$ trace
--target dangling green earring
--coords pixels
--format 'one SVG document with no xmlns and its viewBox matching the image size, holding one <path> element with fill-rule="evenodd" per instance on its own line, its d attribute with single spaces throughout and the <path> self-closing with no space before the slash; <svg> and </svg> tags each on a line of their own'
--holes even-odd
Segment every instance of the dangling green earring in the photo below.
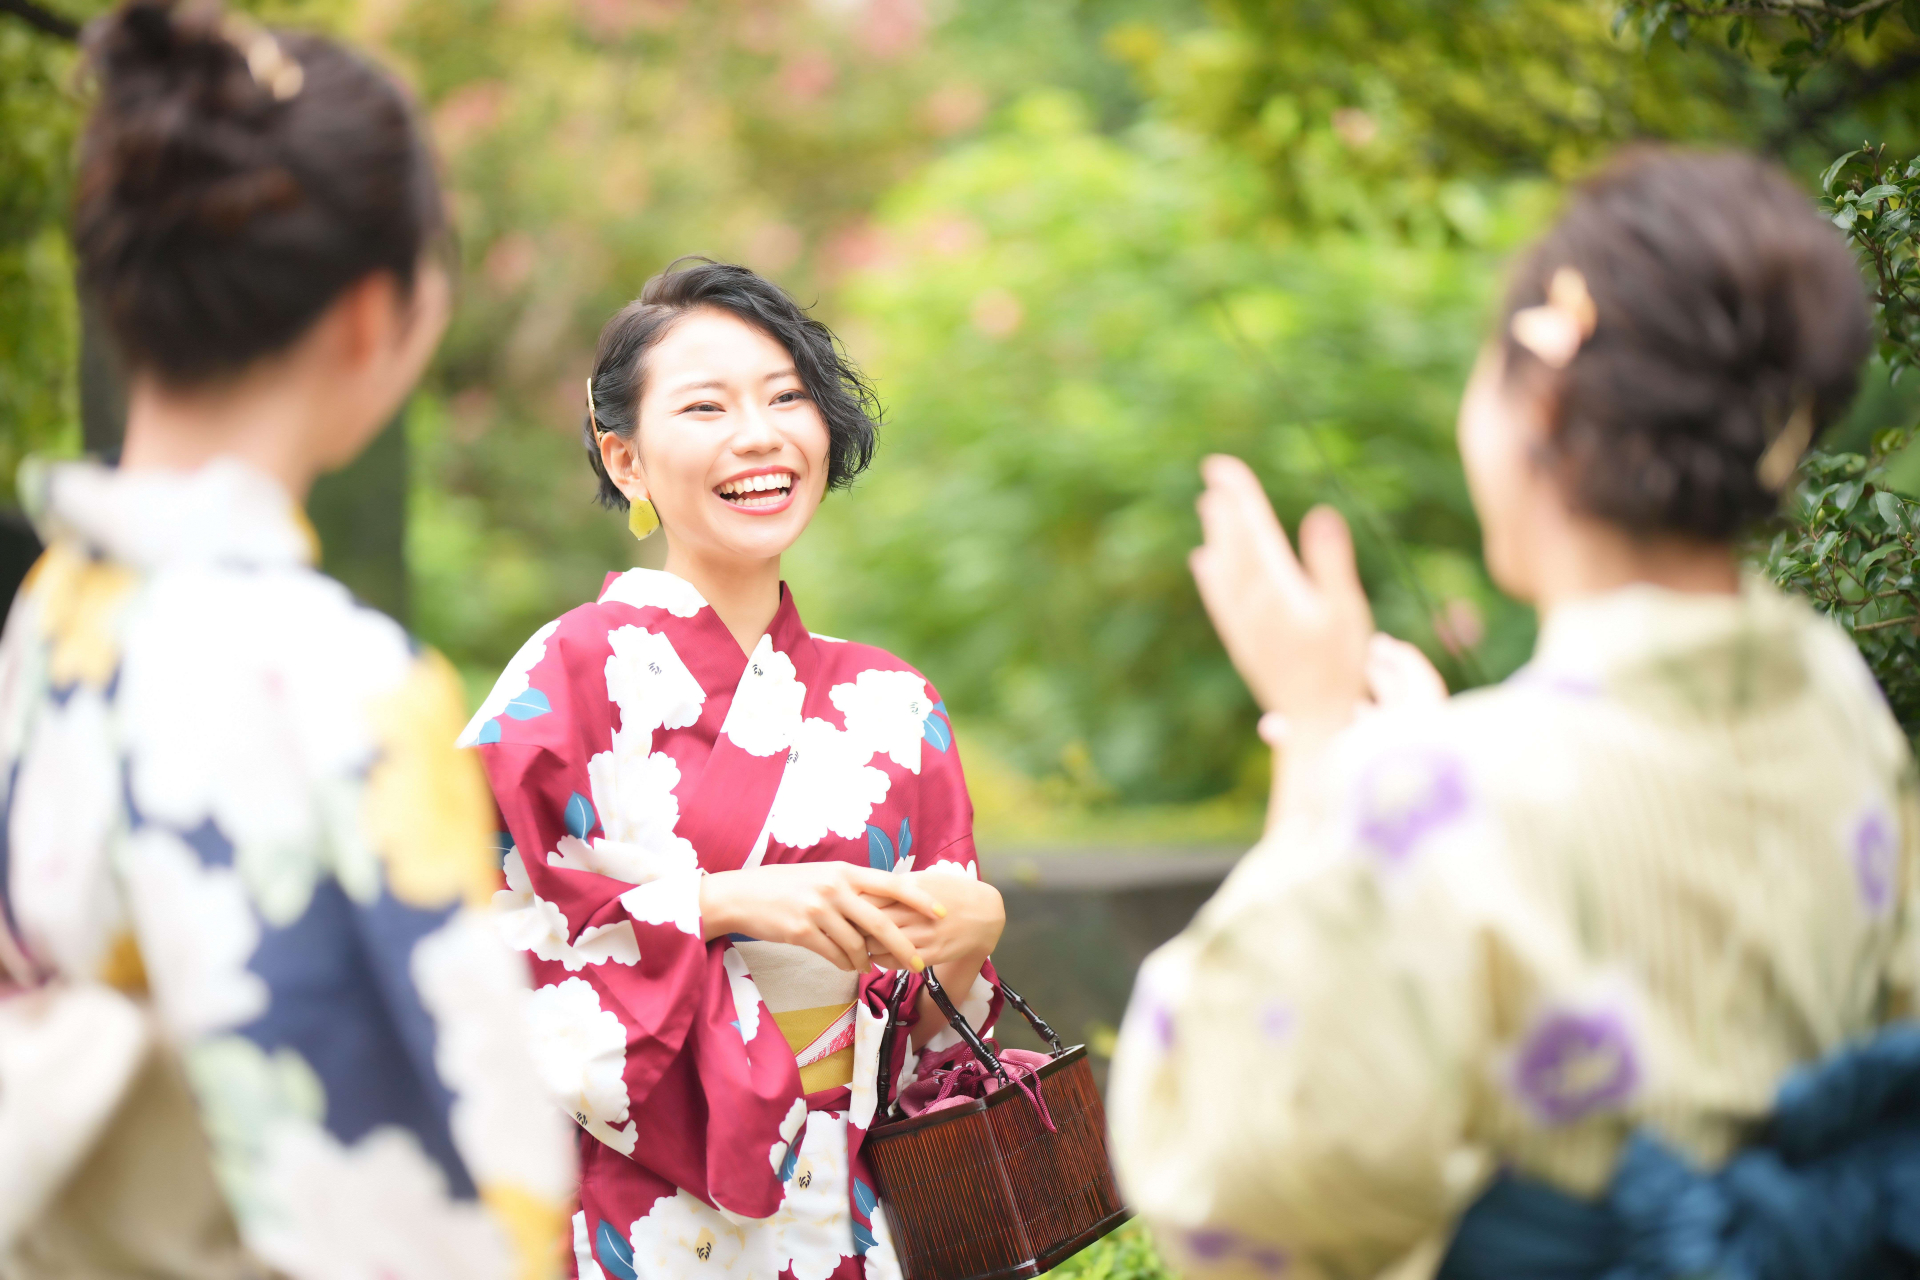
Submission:
<svg viewBox="0 0 1920 1280">
<path fill-rule="evenodd" d="M 635 538 L 643 541 L 658 528 L 660 523 L 654 507 L 650 500 L 644 498 L 631 501 L 627 525 Z"/>
</svg>

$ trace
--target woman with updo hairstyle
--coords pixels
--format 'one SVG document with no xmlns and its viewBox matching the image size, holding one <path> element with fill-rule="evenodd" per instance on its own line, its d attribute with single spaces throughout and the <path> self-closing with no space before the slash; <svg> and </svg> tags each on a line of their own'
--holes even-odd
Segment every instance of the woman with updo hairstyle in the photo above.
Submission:
<svg viewBox="0 0 1920 1280">
<path fill-rule="evenodd" d="M 401 405 L 437 344 L 449 311 L 442 198 L 412 102 L 388 74 L 336 42 L 257 26 L 210 3 L 135 0 L 89 27 L 84 48 L 98 95 L 84 130 L 73 219 L 81 285 L 99 309 L 129 379 L 125 445 L 116 467 L 90 461 L 28 470 L 21 489 L 48 549 L 16 599 L 0 647 L 0 1275 L 26 1277 L 532 1277 L 553 1271 L 572 1178 L 572 1156 L 525 1044 L 526 974 L 489 919 L 499 860 L 480 770 L 453 746 L 464 708 L 450 667 L 314 568 L 318 546 L 300 507 L 315 476 L 349 462 Z"/>
<path fill-rule="evenodd" d="M 967 789 L 945 702 L 922 673 L 881 648 L 809 632 L 781 575 L 781 561 L 832 491 L 847 488 L 873 457 L 880 406 L 830 330 L 773 282 L 733 264 L 692 257 L 673 264 L 605 325 L 583 396 L 582 435 L 600 496 L 638 538 L 665 537 L 664 567 L 609 572 L 598 597 L 538 629 L 512 660 L 462 738 L 483 759 L 508 839 L 506 932 L 530 957 L 536 982 L 534 1049 L 576 1122 L 581 1177 L 572 1238 L 579 1276 L 597 1280 L 900 1280 L 901 1270 L 863 1142 L 879 1116 L 877 1081 L 966 1052 L 925 981 L 934 975 L 984 1035 L 1002 1003 L 988 957 L 1005 923 L 1001 896 L 979 878 Z M 900 1006 L 908 1035 L 887 1034 L 889 1001 Z"/>
<path fill-rule="evenodd" d="M 1503 684 L 1448 698 L 1438 676 L 1374 633 L 1346 525 L 1326 508 L 1301 522 L 1297 559 L 1250 470 L 1232 458 L 1207 460 L 1194 574 L 1227 649 L 1255 695 L 1278 765 L 1267 833 L 1187 930 L 1143 966 L 1113 1065 L 1109 1106 L 1121 1183 L 1183 1276 L 1657 1279 L 1686 1276 L 1895 1277 L 1920 1269 L 1920 1055 L 1915 780 L 1907 743 L 1847 635 L 1740 564 L 1742 539 L 1776 511 L 1804 450 L 1846 409 L 1871 344 L 1863 281 L 1842 239 L 1777 168 L 1746 155 L 1633 149 L 1575 191 L 1562 218 L 1522 258 L 1459 409 L 1459 446 L 1494 581 L 1541 614 L 1534 659 Z"/>
</svg>

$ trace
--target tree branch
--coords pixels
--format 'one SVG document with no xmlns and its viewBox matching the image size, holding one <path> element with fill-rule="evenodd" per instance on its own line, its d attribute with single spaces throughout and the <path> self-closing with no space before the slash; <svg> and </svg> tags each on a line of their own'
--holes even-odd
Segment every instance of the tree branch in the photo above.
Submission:
<svg viewBox="0 0 1920 1280">
<path fill-rule="evenodd" d="M 10 14 L 44 34 L 70 42 L 77 41 L 80 31 L 80 23 L 43 7 L 31 0 L 0 0 L 0 13 Z"/>
<path fill-rule="evenodd" d="M 1809 134 L 1823 125 L 1826 119 L 1903 82 L 1920 73 L 1920 51 L 1904 53 L 1869 71 L 1862 72 L 1843 82 L 1832 92 L 1814 101 L 1801 100 L 1792 123 L 1768 132 L 1764 145 L 1769 152 L 1777 152 L 1795 138 Z"/>
<path fill-rule="evenodd" d="M 1825 20 L 1837 23 L 1845 23 L 1892 6 L 1898 0 L 1865 0 L 1855 5 L 1843 7 L 1832 5 L 1820 0 L 1733 0 L 1725 4 L 1694 3 L 1681 0 L 1670 8 L 1671 13 L 1699 19 L 1770 16 Z"/>
</svg>

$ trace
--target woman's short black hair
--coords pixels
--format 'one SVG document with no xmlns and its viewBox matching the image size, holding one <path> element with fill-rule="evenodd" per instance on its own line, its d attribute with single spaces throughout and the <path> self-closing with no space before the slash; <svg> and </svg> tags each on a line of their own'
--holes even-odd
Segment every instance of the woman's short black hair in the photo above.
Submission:
<svg viewBox="0 0 1920 1280">
<path fill-rule="evenodd" d="M 1756 157 L 1735 153 L 1700 153 L 1648 146 L 1630 149 L 1577 191 L 1561 220 L 1517 264 L 1501 318 L 1506 376 L 1546 385 L 1556 416 L 1545 457 L 1577 508 L 1634 533 L 1723 541 L 1777 510 L 1780 494 L 1759 476 L 1761 455 L 1799 417 L 1791 447 L 1802 447 L 1847 409 L 1872 342 L 1861 272 L 1841 237 L 1783 172 Z M 1512 315 L 1546 301 L 1552 279 L 1565 266 L 1582 274 L 1595 308 L 1594 330 L 1563 370 L 1551 369 L 1513 335 Z"/>
<path fill-rule="evenodd" d="M 646 376 L 646 355 L 684 315 L 706 308 L 731 314 L 777 341 L 791 354 L 797 372 L 829 431 L 828 488 L 846 488 L 871 462 L 882 412 L 874 390 L 830 330 L 777 285 L 745 267 L 689 255 L 647 281 L 639 298 L 622 309 L 603 328 L 589 385 L 591 414 L 583 414 L 582 431 L 589 462 L 599 482 L 599 500 L 606 506 L 624 509 L 629 502 L 606 474 L 594 428 L 631 440 Z"/>
<path fill-rule="evenodd" d="M 440 242 L 445 224 L 439 181 L 412 102 L 388 73 L 337 43 L 315 36 L 257 27 L 208 0 L 131 0 L 88 26 L 84 48 L 100 89 L 81 142 L 73 225 L 82 288 L 98 305 L 120 353 L 132 368 L 179 386 L 229 375 L 295 342 L 342 291 L 371 272 L 387 271 L 409 290 L 424 252 Z"/>
</svg>

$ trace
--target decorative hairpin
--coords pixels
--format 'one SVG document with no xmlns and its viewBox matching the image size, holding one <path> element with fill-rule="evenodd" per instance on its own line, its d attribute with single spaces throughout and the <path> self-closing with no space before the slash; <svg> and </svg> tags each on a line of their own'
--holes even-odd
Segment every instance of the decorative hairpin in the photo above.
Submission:
<svg viewBox="0 0 1920 1280">
<path fill-rule="evenodd" d="M 1550 280 L 1545 304 L 1521 309 L 1512 316 L 1510 330 L 1513 338 L 1549 367 L 1558 370 L 1566 368 L 1583 344 L 1594 332 L 1597 322 L 1597 312 L 1583 276 L 1572 266 L 1562 266 L 1555 271 Z"/>
<path fill-rule="evenodd" d="M 1803 454 L 1811 442 L 1813 431 L 1813 402 L 1811 396 L 1803 396 L 1783 428 L 1768 445 L 1756 465 L 1756 477 L 1766 490 L 1776 493 L 1783 491 L 1794 477 Z"/>
<path fill-rule="evenodd" d="M 586 379 L 586 395 L 589 412 L 590 423 L 596 439 L 602 434 L 602 429 L 598 426 L 591 376 Z"/>
<path fill-rule="evenodd" d="M 221 20 L 221 34 L 242 54 L 252 78 L 277 101 L 285 102 L 298 95 L 304 86 L 304 71 L 300 63 L 285 53 L 278 41 L 270 32 L 237 15 L 227 14 Z"/>
</svg>

